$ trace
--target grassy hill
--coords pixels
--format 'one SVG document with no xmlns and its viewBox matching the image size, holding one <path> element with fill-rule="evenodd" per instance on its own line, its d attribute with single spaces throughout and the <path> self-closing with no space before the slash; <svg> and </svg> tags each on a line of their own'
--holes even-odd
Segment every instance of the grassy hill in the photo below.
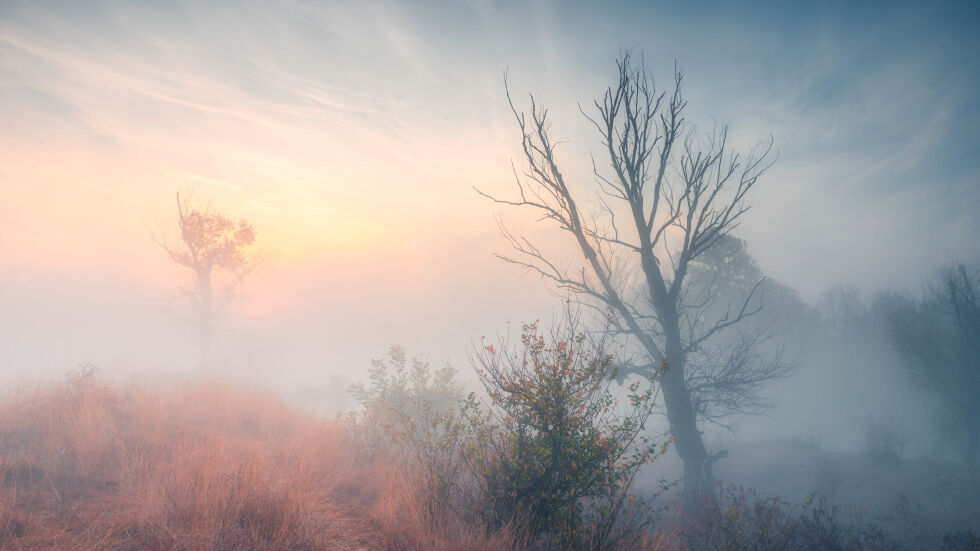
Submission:
<svg viewBox="0 0 980 551">
<path fill-rule="evenodd" d="M 345 422 L 308 415 L 269 394 L 216 381 L 174 385 L 158 389 L 108 386 L 88 373 L 79 373 L 66 382 L 11 392 L 0 403 L 0 550 L 88 550 L 92 549 L 147 550 L 212 550 L 499 549 L 501 539 L 449 523 L 435 522 L 419 504 L 411 476 L 383 453 L 365 454 L 354 444 Z"/>
</svg>

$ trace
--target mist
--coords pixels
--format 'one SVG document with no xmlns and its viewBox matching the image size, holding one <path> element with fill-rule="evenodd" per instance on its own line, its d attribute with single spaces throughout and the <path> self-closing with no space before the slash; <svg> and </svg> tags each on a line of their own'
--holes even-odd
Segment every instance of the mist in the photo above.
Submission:
<svg viewBox="0 0 980 551">
<path fill-rule="evenodd" d="M 926 549 L 951 533 L 980 531 L 976 454 L 978 398 L 948 390 L 976 386 L 975 288 L 980 282 L 980 170 L 978 163 L 980 12 L 972 3 L 725 4 L 444 1 L 412 3 L 282 3 L 4 2 L 0 10 L 0 381 L 13 403 L 26 386 L 60 385 L 90 366 L 106 386 L 154 391 L 214 380 L 266 393 L 318 423 L 344 416 L 386 427 L 368 415 L 384 393 L 371 369 L 395 347 L 419 365 L 452 366 L 455 378 L 440 389 L 494 401 L 485 343 L 519 342 L 523 324 L 535 322 L 555 340 L 568 314 L 591 340 L 617 322 L 606 343 L 621 363 L 611 393 L 627 404 L 629 382 L 651 383 L 654 408 L 644 433 L 652 439 L 685 438 L 668 403 L 669 344 L 645 343 L 629 320 L 635 314 L 653 338 L 669 342 L 669 318 L 659 309 L 651 268 L 624 248 L 607 258 L 612 281 L 606 290 L 564 223 L 519 203 L 537 158 L 522 149 L 521 114 L 533 122 L 532 106 L 549 109 L 544 130 L 556 146 L 555 160 L 586 222 L 607 229 L 630 220 L 629 208 L 608 205 L 609 153 L 591 120 L 624 58 L 644 68 L 666 104 L 681 71 L 686 144 L 711 148 L 717 136 L 745 164 L 771 144 L 749 193 L 730 200 L 742 211 L 707 240 L 692 256 L 673 325 L 690 333 L 685 360 L 697 435 L 709 454 L 706 483 L 742 485 L 797 504 L 819 497 L 840 508 L 870 506 L 871 522 L 893 537 L 899 524 L 930 526 L 905 540 Z M 660 500 L 678 500 L 691 464 L 675 446 L 636 475 L 636 487 L 652 496 L 661 480 L 679 481 Z M 235 237 L 206 265 L 189 235 L 195 216 L 255 233 Z M 739 361 L 764 373 L 735 400 L 709 394 L 744 344 Z M 660 270 L 675 264 L 691 230 L 667 223 L 663 239 L 648 245 Z M 0 549 L 52 545 L 26 514 L 23 527 L 0 536 Z M 744 313 L 746 319 L 700 343 L 697 334 Z M 680 159 L 667 167 L 668 178 L 683 179 L 687 169 Z M 578 548 L 545 529 L 553 548 Z M 651 213 L 650 227 L 670 216 L 670 210 Z M 616 240 L 584 231 L 603 248 Z M 405 549 L 391 539 L 368 548 Z M 16 431 L 19 421 L 3 421 L 0 431 Z"/>
</svg>

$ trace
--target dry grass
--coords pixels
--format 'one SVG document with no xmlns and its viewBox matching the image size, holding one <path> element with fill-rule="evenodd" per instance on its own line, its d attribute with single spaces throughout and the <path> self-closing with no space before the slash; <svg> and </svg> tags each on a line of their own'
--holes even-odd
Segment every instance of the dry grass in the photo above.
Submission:
<svg viewBox="0 0 980 551">
<path fill-rule="evenodd" d="M 345 423 L 302 413 L 270 394 L 210 381 L 155 390 L 107 386 L 84 372 L 68 382 L 15 392 L 0 401 L 0 550 L 55 549 L 307 550 L 512 549 L 515 542 L 505 534 L 488 534 L 455 518 L 431 501 L 399 463 L 384 454 L 363 455 L 353 443 Z"/>
<path fill-rule="evenodd" d="M 109 386 L 84 373 L 62 383 L 13 392 L 0 399 L 0 550 L 196 550 L 497 551 L 531 548 L 515 536 L 517 529 L 488 532 L 478 519 L 467 520 L 466 506 L 451 507 L 434 497 L 411 471 L 412 462 L 403 460 L 383 445 L 366 448 L 364 438 L 354 438 L 347 423 L 304 413 L 271 394 L 214 381 L 157 388 Z M 749 499 L 746 506 L 706 522 L 686 523 L 675 506 L 666 511 L 646 538 L 628 548 L 661 551 L 694 548 L 688 540 L 746 531 L 760 511 Z M 794 532 L 813 526 L 787 512 L 780 516 Z M 837 534 L 837 528 L 823 526 L 809 540 Z M 975 534 L 965 534 L 960 548 L 967 549 L 976 542 Z M 721 542 L 711 548 L 737 548 Z M 829 549 L 843 540 L 834 535 Z"/>
</svg>

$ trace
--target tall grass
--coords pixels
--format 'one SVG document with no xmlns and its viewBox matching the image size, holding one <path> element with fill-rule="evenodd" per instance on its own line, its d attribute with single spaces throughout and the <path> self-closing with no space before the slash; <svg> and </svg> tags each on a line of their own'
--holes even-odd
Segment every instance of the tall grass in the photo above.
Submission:
<svg viewBox="0 0 980 551">
<path fill-rule="evenodd" d="M 378 453 L 367 460 L 352 443 L 347 424 L 303 413 L 271 394 L 213 381 L 151 389 L 136 386 L 122 387 L 105 385 L 87 370 L 63 382 L 14 392 L 0 400 L 0 550 L 27 549 L 267 550 L 398 549 L 511 549 L 514 545 L 504 532 L 492 536 L 470 526 L 443 522 L 438 508 L 419 506 L 426 501 L 421 489 L 393 458 Z"/>
<path fill-rule="evenodd" d="M 181 384 L 155 388 L 106 385 L 86 370 L 63 382 L 12 392 L 0 399 L 0 550 L 165 550 L 212 551 L 241 550 L 501 551 L 535 548 L 516 535 L 527 532 L 508 526 L 491 530 L 466 508 L 478 509 L 478 503 L 448 504 L 433 487 L 430 474 L 383 442 L 367 447 L 346 422 L 301 412 L 272 394 L 216 381 Z M 702 516 L 690 519 L 677 504 L 668 502 L 652 528 L 627 548 L 651 551 L 710 549 L 864 549 L 919 548 L 914 542 L 891 542 L 874 525 L 844 526 L 840 513 L 815 502 L 801 508 L 728 487 Z M 978 549 L 975 532 L 948 534 L 942 543 L 946 550 Z"/>
</svg>

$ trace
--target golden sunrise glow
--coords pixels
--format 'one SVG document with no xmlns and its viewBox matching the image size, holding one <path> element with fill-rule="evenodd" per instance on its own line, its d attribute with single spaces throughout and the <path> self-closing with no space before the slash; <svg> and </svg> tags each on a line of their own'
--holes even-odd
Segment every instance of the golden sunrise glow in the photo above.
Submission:
<svg viewBox="0 0 980 551">
<path fill-rule="evenodd" d="M 0 40 L 10 66 L 37 66 L 36 85 L 72 107 L 71 119 L 52 118 L 41 108 L 10 114 L 11 127 L 0 148 L 5 184 L 0 191 L 7 213 L 3 222 L 6 235 L 32 234 L 31 241 L 9 239 L 3 252 L 26 278 L 39 271 L 122 270 L 144 278 L 147 264 L 159 272 L 167 269 L 166 260 L 150 244 L 150 236 L 166 232 L 175 215 L 173 194 L 179 189 L 232 218 L 247 218 L 259 230 L 255 250 L 261 256 L 287 263 L 343 251 L 380 246 L 409 247 L 420 235 L 439 234 L 439 226 L 461 221 L 453 233 L 468 232 L 476 216 L 489 218 L 487 206 L 475 200 L 470 187 L 506 174 L 506 148 L 490 146 L 499 136 L 455 125 L 450 132 L 438 126 L 410 126 L 396 104 L 385 109 L 368 94 L 306 79 L 267 66 L 264 80 L 290 101 L 265 101 L 214 78 L 177 44 L 160 43 L 163 62 L 142 62 L 119 50 L 83 53 L 56 38 L 0 26 Z M 465 133 L 473 147 L 455 143 Z"/>
<path fill-rule="evenodd" d="M 765 271 L 814 300 L 836 273 L 847 273 L 853 282 L 878 283 L 879 265 L 901 285 L 918 283 L 920 268 L 976 252 L 975 178 L 969 145 L 974 126 L 966 107 L 971 88 L 927 86 L 936 70 L 945 78 L 966 79 L 964 67 L 939 64 L 949 52 L 932 43 L 908 56 L 869 51 L 875 71 L 843 63 L 857 47 L 846 32 L 808 36 L 807 48 L 769 49 L 802 36 L 723 17 L 698 21 L 706 33 L 689 33 L 690 13 L 651 4 L 625 10 L 598 4 L 466 2 L 286 2 L 267 3 L 62 3 L 4 2 L 0 10 L 0 298 L 7 296 L 14 327 L 39 304 L 77 304 L 78 315 L 64 317 L 63 345 L 53 346 L 53 365 L 84 358 L 94 343 L 114 340 L 109 331 L 87 335 L 85 317 L 109 303 L 119 310 L 106 317 L 127 328 L 138 315 L 187 341 L 178 314 L 188 313 L 167 300 L 191 278 L 153 240 L 176 239 L 176 192 L 233 219 L 246 219 L 258 234 L 249 251 L 259 267 L 222 323 L 344 327 L 374 327 L 384 344 L 456 330 L 452 347 L 467 341 L 464 325 L 523 319 L 520 312 L 548 313 L 555 300 L 548 283 L 492 256 L 508 250 L 494 216 L 551 248 L 572 269 L 577 261 L 566 235 L 528 211 L 497 206 L 472 189 L 511 199 L 522 167 L 519 130 L 504 93 L 504 71 L 517 109 L 529 109 L 529 91 L 549 113 L 549 128 L 567 184 L 580 192 L 582 212 L 601 213 L 592 160 L 607 171 L 600 138 L 582 115 L 609 84 L 618 52 L 635 46 L 664 86 L 676 61 L 685 72 L 686 121 L 701 130 L 730 123 L 731 143 L 742 149 L 772 134 L 780 155 L 738 230 Z M 352 330 L 335 339 L 363 354 L 375 353 Z M 733 43 L 752 52 L 737 69 L 728 57 Z M 59 315 L 36 314 L 38 328 Z M 931 186 L 949 185 L 949 192 L 933 193 Z M 426 320 L 444 329 L 424 331 Z"/>
</svg>

